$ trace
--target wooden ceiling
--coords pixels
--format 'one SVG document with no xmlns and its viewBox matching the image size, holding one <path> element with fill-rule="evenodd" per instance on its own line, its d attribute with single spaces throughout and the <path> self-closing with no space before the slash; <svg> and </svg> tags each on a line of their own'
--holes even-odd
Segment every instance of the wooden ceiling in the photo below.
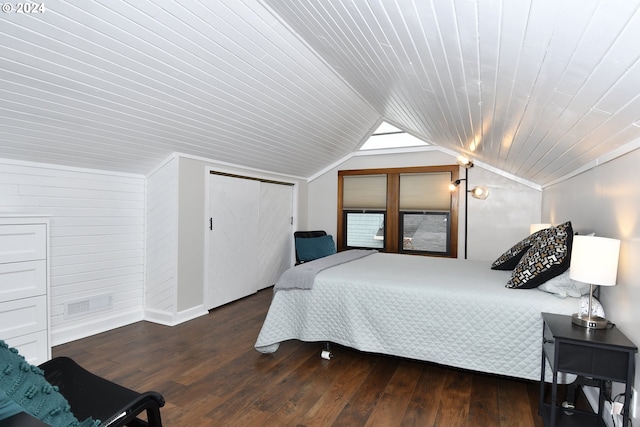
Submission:
<svg viewBox="0 0 640 427">
<path fill-rule="evenodd" d="M 309 177 L 357 150 L 382 119 L 450 152 L 466 153 L 484 164 L 542 186 L 639 145 L 640 128 L 640 0 L 295 0 L 224 0 L 204 2 L 193 0 L 81 1 L 48 0 L 32 13 L 16 13 L 15 6 L 0 16 L 0 158 L 146 174 L 173 151 L 297 177 Z"/>
</svg>

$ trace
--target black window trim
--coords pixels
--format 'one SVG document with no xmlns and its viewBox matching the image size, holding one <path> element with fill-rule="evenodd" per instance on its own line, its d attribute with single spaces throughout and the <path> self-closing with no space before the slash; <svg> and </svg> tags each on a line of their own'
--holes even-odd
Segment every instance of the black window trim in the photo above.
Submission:
<svg viewBox="0 0 640 427">
<path fill-rule="evenodd" d="M 384 247 L 380 248 L 361 246 L 347 246 L 347 241 L 348 225 L 347 218 L 348 214 L 369 214 L 367 213 L 376 214 L 383 214 L 383 224 L 386 224 L 387 213 L 386 210 L 372 209 L 350 209 L 346 210 L 343 210 L 343 219 L 344 223 L 343 232 L 343 240 L 345 243 L 345 250 L 356 249 L 375 249 L 385 253 L 387 243 L 386 239 L 382 239 Z"/>
<path fill-rule="evenodd" d="M 399 229 L 398 234 L 399 240 L 398 244 L 399 248 L 398 252 L 406 254 L 414 254 L 438 256 L 443 256 L 447 257 L 451 256 L 451 212 L 443 211 L 414 211 L 405 210 L 399 212 L 399 219 L 398 223 Z M 440 215 L 445 215 L 447 220 L 446 235 L 446 248 L 444 252 L 440 251 L 412 250 L 404 250 L 404 238 L 403 234 L 404 226 L 404 214 Z"/>
</svg>

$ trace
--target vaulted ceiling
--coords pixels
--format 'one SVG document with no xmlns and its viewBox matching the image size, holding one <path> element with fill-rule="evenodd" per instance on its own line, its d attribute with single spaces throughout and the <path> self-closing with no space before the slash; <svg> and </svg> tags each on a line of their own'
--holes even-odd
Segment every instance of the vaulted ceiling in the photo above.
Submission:
<svg viewBox="0 0 640 427">
<path fill-rule="evenodd" d="M 424 140 L 452 152 L 465 153 L 483 163 L 541 186 L 638 144 L 640 128 L 640 0 L 223 0 L 203 2 L 194 0 L 78 1 L 47 0 L 27 13 L 18 13 L 18 3 L 5 3 L 0 20 L 0 158 L 23 160 L 146 174 L 173 151 L 300 177 L 309 177 L 356 150 L 383 119 Z"/>
</svg>

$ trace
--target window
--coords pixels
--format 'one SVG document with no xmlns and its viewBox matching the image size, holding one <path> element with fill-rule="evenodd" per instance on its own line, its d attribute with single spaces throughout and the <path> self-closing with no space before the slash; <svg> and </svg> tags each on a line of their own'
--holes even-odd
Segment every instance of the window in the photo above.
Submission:
<svg viewBox="0 0 640 427">
<path fill-rule="evenodd" d="M 337 245 L 340 250 L 359 248 L 375 248 L 387 252 L 418 254 L 440 256 L 457 257 L 457 192 L 451 194 L 448 189 L 449 182 L 458 179 L 458 165 L 428 167 L 338 171 L 338 228 Z"/>
<path fill-rule="evenodd" d="M 345 211 L 346 221 L 346 246 L 352 248 L 361 248 L 384 249 L 384 224 L 385 212 L 361 211 Z"/>
<path fill-rule="evenodd" d="M 444 255 L 448 255 L 450 251 L 449 226 L 450 216 L 449 212 L 400 212 L 400 220 L 401 234 L 403 239 L 401 252 L 408 253 L 423 253 Z"/>
<path fill-rule="evenodd" d="M 386 212 L 387 186 L 387 178 L 385 174 L 365 175 L 349 175 L 342 178 L 343 194 L 342 202 L 343 220 L 345 227 L 345 246 L 351 248 L 374 248 L 385 249 L 384 226 Z"/>
<path fill-rule="evenodd" d="M 400 234 L 403 240 L 398 252 L 418 253 L 422 252 L 431 254 L 448 255 L 450 251 L 449 236 L 449 228 L 451 197 L 448 187 L 451 182 L 451 172 L 433 172 L 420 173 L 400 173 L 399 203 L 400 215 Z"/>
<path fill-rule="evenodd" d="M 383 121 L 380 125 L 363 145 L 360 149 L 361 151 L 392 148 L 411 147 L 422 147 L 430 145 L 424 141 L 413 136 L 400 129 L 393 126 Z"/>
</svg>

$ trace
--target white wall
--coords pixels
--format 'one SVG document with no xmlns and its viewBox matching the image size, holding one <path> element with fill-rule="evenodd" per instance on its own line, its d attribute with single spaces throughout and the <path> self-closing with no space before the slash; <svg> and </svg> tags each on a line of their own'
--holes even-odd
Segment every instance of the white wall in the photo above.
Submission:
<svg viewBox="0 0 640 427">
<path fill-rule="evenodd" d="M 124 325 L 142 319 L 144 271 L 144 254 L 145 180 L 143 176 L 121 174 L 91 170 L 63 168 L 50 165 L 0 160 L 0 214 L 34 214 L 50 216 L 50 285 L 52 344 L 55 345 Z M 113 305 L 110 309 L 68 318 L 63 317 L 65 303 L 102 295 L 112 296 Z"/>
<path fill-rule="evenodd" d="M 159 323 L 171 324 L 177 312 L 177 274 L 178 208 L 178 170 L 179 162 L 176 157 L 171 157 L 161 165 L 147 177 L 147 195 L 146 199 L 147 207 L 145 301 L 145 318 Z"/>
<path fill-rule="evenodd" d="M 602 287 L 601 298 L 608 319 L 615 323 L 619 329 L 633 341 L 636 345 L 640 344 L 640 324 L 638 317 L 640 302 L 640 231 L 640 187 L 637 169 L 640 162 L 640 150 L 636 150 L 565 181 L 543 189 L 543 221 L 556 224 L 570 219 L 575 230 L 581 233 L 594 232 L 599 236 L 621 239 L 621 245 L 617 284 L 613 287 Z M 637 389 L 640 385 L 640 369 L 636 369 L 635 385 Z"/>
<path fill-rule="evenodd" d="M 468 259 L 493 260 L 515 243 L 528 235 L 529 225 L 540 221 L 541 201 L 541 191 L 532 188 L 477 166 L 469 170 L 469 188 L 478 185 L 486 186 L 490 191 L 489 199 L 480 200 L 469 197 L 468 246 Z M 309 183 L 308 209 L 309 213 L 308 229 L 322 229 L 335 236 L 337 225 L 337 170 L 444 165 L 456 164 L 456 159 L 452 156 L 437 150 L 406 153 L 354 156 L 319 176 Z M 464 197 L 460 197 L 459 237 L 458 252 L 460 258 L 464 257 Z M 460 170 L 460 177 L 464 176 L 464 169 Z"/>
<path fill-rule="evenodd" d="M 180 285 L 178 291 L 178 311 L 190 310 L 197 306 L 197 310 L 205 310 L 204 292 L 205 268 L 206 262 L 204 258 L 205 236 L 207 232 L 208 223 L 205 218 L 206 186 L 208 179 L 206 175 L 205 165 L 200 161 L 181 157 L 179 169 L 178 202 L 179 209 L 178 260 L 178 281 Z"/>
<path fill-rule="evenodd" d="M 206 313 L 203 296 L 204 288 L 204 243 L 206 230 L 205 211 L 205 164 L 200 161 L 174 154 L 147 177 L 147 243 L 146 258 L 147 266 L 145 300 L 145 319 L 162 324 L 173 325 L 190 320 Z"/>
<path fill-rule="evenodd" d="M 478 185 L 486 186 L 490 190 L 489 197 L 485 200 L 480 200 L 469 197 L 468 249 L 469 259 L 493 261 L 506 250 L 522 239 L 529 235 L 530 224 L 540 222 L 542 195 L 541 191 L 525 185 L 477 166 L 469 170 L 469 188 Z"/>
<path fill-rule="evenodd" d="M 306 206 L 306 182 L 294 177 L 288 177 L 216 162 L 212 160 L 174 154 L 148 176 L 147 204 L 148 208 L 147 254 L 147 282 L 145 319 L 163 324 L 174 325 L 206 313 L 204 297 L 204 288 L 207 274 L 205 270 L 208 221 L 207 211 L 208 173 L 210 169 L 221 172 L 294 183 L 294 215 L 297 221 L 307 222 L 306 208 L 298 209 L 301 199 Z"/>
<path fill-rule="evenodd" d="M 213 167 L 228 172 L 281 180 L 285 177 L 173 154 L 147 177 L 35 163 L 18 162 L 0 159 L 0 213 L 40 215 L 50 217 L 52 345 L 57 345 L 145 319 L 166 324 L 176 324 L 207 312 L 203 308 L 206 177 L 207 167 Z M 104 295 L 111 296 L 113 303 L 111 309 L 64 318 L 64 303 Z M 306 224 L 306 181 L 290 178 L 297 185 L 294 200 L 296 221 Z"/>
</svg>

